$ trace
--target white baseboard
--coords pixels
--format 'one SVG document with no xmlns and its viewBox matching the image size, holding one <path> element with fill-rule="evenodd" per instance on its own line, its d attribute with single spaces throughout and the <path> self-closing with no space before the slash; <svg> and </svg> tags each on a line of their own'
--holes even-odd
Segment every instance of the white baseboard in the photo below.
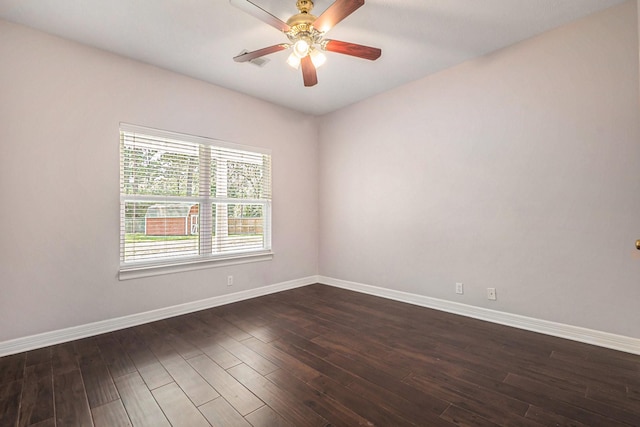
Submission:
<svg viewBox="0 0 640 427">
<path fill-rule="evenodd" d="M 318 283 L 407 303 L 526 330 L 640 355 L 640 339 L 532 318 L 444 300 L 322 276 L 311 276 L 267 286 L 150 311 L 39 334 L 7 341 L 0 342 L 0 357 L 79 339 L 176 316 L 287 290 Z"/>
<path fill-rule="evenodd" d="M 640 339 L 618 335 L 600 331 L 548 321 L 449 301 L 353 282 L 322 276 L 317 279 L 319 283 L 376 296 L 460 315 L 540 333 L 607 348 L 640 355 Z"/>
<path fill-rule="evenodd" d="M 244 300 L 317 283 L 318 276 L 310 276 L 305 278 L 298 279 L 239 292 L 219 296 L 131 315 L 87 324 L 6 341 L 0 343 L 0 357 L 79 339 L 101 334 L 159 320 Z"/>
</svg>

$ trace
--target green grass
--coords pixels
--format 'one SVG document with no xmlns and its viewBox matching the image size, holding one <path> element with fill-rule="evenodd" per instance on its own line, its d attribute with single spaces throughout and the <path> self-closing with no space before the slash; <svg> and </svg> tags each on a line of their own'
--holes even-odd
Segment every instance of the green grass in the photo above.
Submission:
<svg viewBox="0 0 640 427">
<path fill-rule="evenodd" d="M 130 243 L 146 241 L 166 241 L 189 240 L 197 240 L 199 236 L 195 235 L 191 235 L 183 236 L 185 235 L 173 236 L 149 236 L 142 233 L 127 233 L 125 236 L 125 242 Z M 241 237 L 259 237 L 263 235 L 259 234 L 231 234 L 230 237 L 235 237 L 233 236 Z"/>
<path fill-rule="evenodd" d="M 182 240 L 197 240 L 198 236 L 197 235 L 179 236 L 149 236 L 142 233 L 127 233 L 125 236 L 125 241 L 130 243 L 134 242 L 147 241 L 159 241 Z"/>
</svg>

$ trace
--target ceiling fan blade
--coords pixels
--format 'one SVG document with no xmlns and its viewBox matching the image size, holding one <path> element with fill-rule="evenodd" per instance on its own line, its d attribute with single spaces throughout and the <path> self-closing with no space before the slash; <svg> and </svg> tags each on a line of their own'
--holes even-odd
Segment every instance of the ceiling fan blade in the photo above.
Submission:
<svg viewBox="0 0 640 427">
<path fill-rule="evenodd" d="M 304 86 L 309 87 L 316 85 L 318 82 L 316 69 L 309 55 L 306 56 L 301 59 L 301 65 L 303 76 Z"/>
<path fill-rule="evenodd" d="M 364 4 L 365 0 L 336 0 L 333 4 L 320 15 L 313 23 L 313 27 L 322 32 L 325 33 Z"/>
<path fill-rule="evenodd" d="M 257 58 L 270 54 L 284 50 L 289 48 L 289 45 L 285 44 L 279 44 L 275 45 L 250 52 L 246 52 L 237 56 L 232 59 L 237 62 L 243 62 L 250 61 Z"/>
<path fill-rule="evenodd" d="M 324 50 L 357 57 L 370 60 L 377 60 L 381 55 L 381 49 L 337 40 L 326 39 L 323 44 Z"/>
<path fill-rule="evenodd" d="M 230 0 L 230 3 L 234 6 L 253 16 L 262 21 L 283 32 L 290 31 L 290 26 L 278 18 L 255 4 L 249 0 Z"/>
</svg>

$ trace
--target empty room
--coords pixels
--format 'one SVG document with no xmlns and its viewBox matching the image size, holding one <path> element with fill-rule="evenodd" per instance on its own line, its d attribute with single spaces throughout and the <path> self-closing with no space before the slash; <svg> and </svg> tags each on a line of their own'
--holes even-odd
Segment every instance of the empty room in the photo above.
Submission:
<svg viewBox="0 0 640 427">
<path fill-rule="evenodd" d="M 0 0 L 0 423 L 0 427 L 139 426 L 640 426 L 640 0 L 111 0 Z"/>
</svg>

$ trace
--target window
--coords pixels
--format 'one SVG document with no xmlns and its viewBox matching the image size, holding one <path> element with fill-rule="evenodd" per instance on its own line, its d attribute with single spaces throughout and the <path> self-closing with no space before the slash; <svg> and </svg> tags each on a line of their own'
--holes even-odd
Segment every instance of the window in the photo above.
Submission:
<svg viewBox="0 0 640 427">
<path fill-rule="evenodd" d="M 242 146 L 206 138 L 122 124 L 120 131 L 120 279 L 208 266 L 267 259 L 271 258 L 271 160 L 268 150 Z"/>
</svg>

